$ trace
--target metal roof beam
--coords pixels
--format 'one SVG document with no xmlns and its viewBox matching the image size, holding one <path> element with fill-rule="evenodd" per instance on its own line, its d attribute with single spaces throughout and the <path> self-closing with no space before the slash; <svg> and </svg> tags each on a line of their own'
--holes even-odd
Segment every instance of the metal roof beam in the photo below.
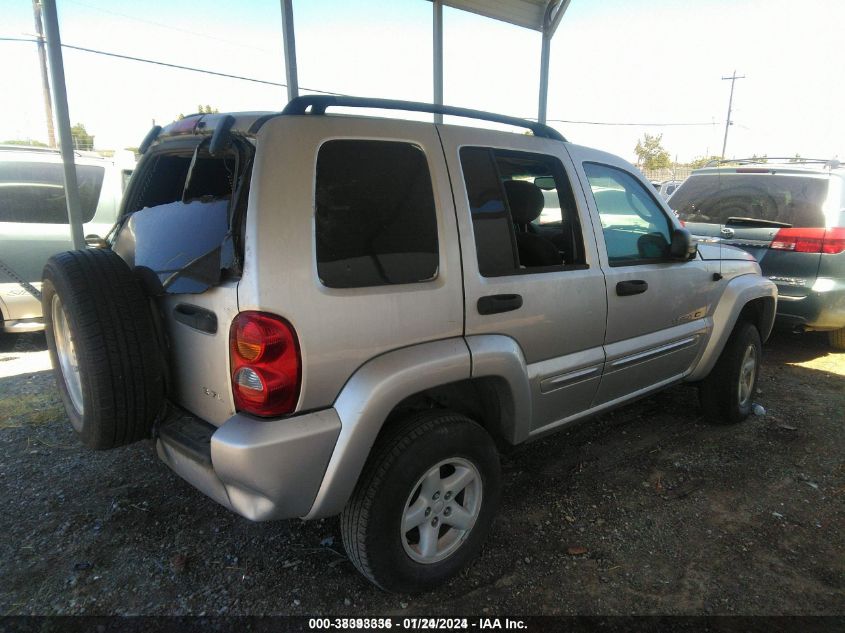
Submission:
<svg viewBox="0 0 845 633">
<path fill-rule="evenodd" d="M 502 21 L 518 26 L 542 32 L 544 30 L 546 13 L 549 0 L 441 0 L 444 5 Z"/>
</svg>

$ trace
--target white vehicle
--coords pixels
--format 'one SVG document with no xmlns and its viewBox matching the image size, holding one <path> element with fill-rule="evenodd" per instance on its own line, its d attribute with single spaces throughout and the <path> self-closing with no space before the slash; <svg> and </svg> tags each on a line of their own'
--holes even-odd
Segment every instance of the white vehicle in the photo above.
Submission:
<svg viewBox="0 0 845 633">
<path fill-rule="evenodd" d="M 0 147 L 0 322 L 0 331 L 13 332 L 35 331 L 43 328 L 41 302 L 26 286 L 39 290 L 43 266 L 51 255 L 73 248 L 68 221 L 63 181 L 62 158 L 57 150 L 39 147 L 4 145 Z M 85 236 L 105 236 L 114 224 L 125 184 L 132 172 L 134 157 L 131 162 L 79 155 L 75 158 Z"/>
<path fill-rule="evenodd" d="M 661 196 L 665 199 L 668 199 L 682 183 L 682 180 L 667 180 L 660 184 L 658 191 Z"/>
</svg>

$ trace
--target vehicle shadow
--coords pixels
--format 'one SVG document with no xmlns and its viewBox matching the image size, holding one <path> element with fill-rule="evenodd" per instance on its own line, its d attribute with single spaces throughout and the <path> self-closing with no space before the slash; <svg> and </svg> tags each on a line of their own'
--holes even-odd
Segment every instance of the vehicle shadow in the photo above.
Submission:
<svg viewBox="0 0 845 633">
<path fill-rule="evenodd" d="M 765 362 L 778 363 L 796 363 L 805 362 L 835 354 L 844 353 L 830 347 L 826 333 L 819 332 L 795 333 L 785 331 L 775 330 L 764 346 L 764 352 L 767 357 Z"/>
<path fill-rule="evenodd" d="M 26 352 L 43 351 L 47 349 L 46 338 L 44 332 L 38 332 L 34 333 L 10 334 L 0 334 L 0 353 L 19 352 Z"/>
</svg>

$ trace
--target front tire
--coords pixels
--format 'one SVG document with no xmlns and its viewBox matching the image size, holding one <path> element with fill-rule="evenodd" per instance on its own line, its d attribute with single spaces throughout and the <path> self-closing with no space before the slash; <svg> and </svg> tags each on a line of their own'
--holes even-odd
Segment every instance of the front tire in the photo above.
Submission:
<svg viewBox="0 0 845 633">
<path fill-rule="evenodd" d="M 762 356 L 762 347 L 760 335 L 756 327 L 747 321 L 742 321 L 737 324 L 711 373 L 700 385 L 699 394 L 702 407 L 711 421 L 724 424 L 738 423 L 747 418 L 751 412 L 758 379 Z"/>
<path fill-rule="evenodd" d="M 341 517 L 342 538 L 351 562 L 368 580 L 388 591 L 414 593 L 435 587 L 457 573 L 478 554 L 487 536 L 499 501 L 501 481 L 498 453 L 490 436 L 481 426 L 462 415 L 441 411 L 429 411 L 409 418 L 388 429 L 376 443 L 354 492 Z"/>
</svg>

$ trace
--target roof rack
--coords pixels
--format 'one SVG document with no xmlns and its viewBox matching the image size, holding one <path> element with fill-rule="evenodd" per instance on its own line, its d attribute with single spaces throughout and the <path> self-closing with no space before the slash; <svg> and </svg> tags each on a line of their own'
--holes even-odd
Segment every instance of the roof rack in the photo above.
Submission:
<svg viewBox="0 0 845 633">
<path fill-rule="evenodd" d="M 830 169 L 838 169 L 843 164 L 837 159 L 832 159 L 793 157 L 765 157 L 758 157 L 734 159 L 726 159 L 712 160 L 706 163 L 705 167 L 719 166 L 725 164 L 765 164 L 770 162 L 775 163 L 786 163 L 801 164 L 806 163 L 823 164 Z"/>
<path fill-rule="evenodd" d="M 337 96 L 306 95 L 292 99 L 282 111 L 282 115 L 324 115 L 328 107 L 352 107 L 411 111 L 478 119 L 529 129 L 535 136 L 562 141 L 567 141 L 558 131 L 551 127 L 534 121 L 471 109 L 425 103 L 387 99 Z"/>
</svg>

